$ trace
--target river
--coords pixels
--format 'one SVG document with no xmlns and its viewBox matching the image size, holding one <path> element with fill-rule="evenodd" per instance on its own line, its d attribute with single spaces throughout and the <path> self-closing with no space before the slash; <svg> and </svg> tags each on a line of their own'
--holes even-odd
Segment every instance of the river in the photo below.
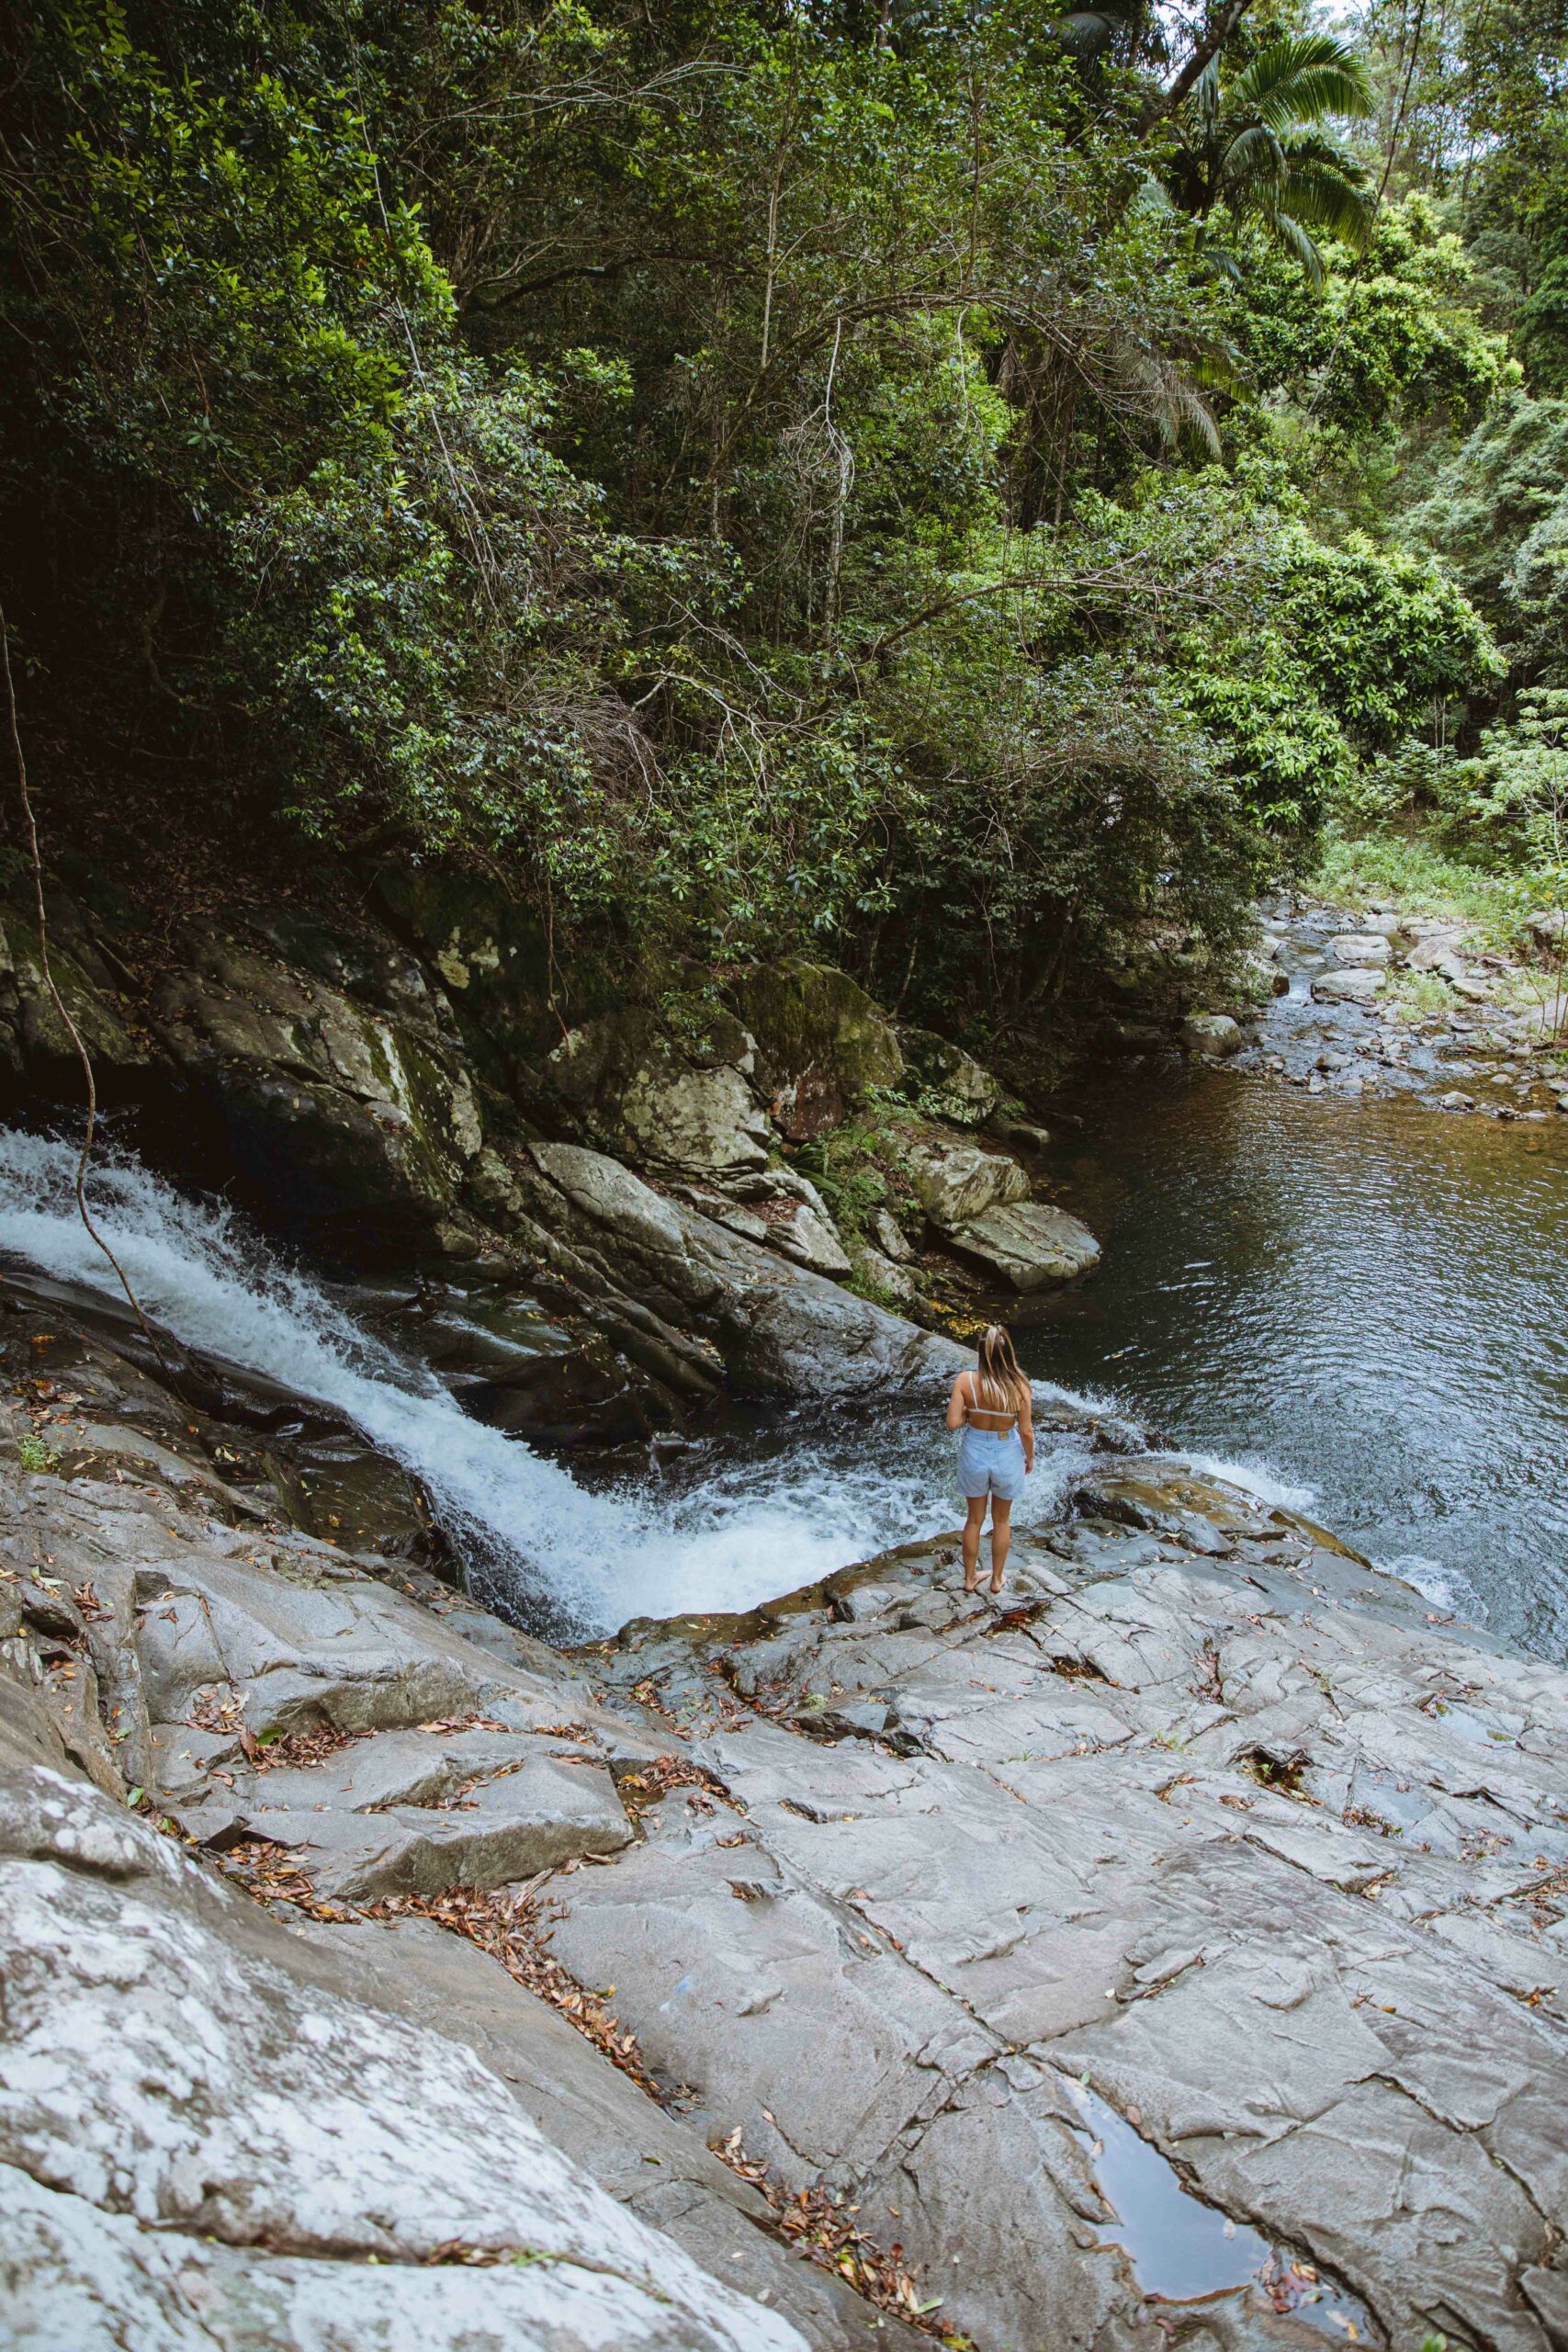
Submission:
<svg viewBox="0 0 1568 2352">
<path fill-rule="evenodd" d="M 1082 1142 L 1062 1155 L 1060 1193 L 1103 1241 L 1103 1266 L 1089 1284 L 1047 1302 L 1021 1334 L 1031 1371 L 1108 1396 L 1187 1450 L 1245 1467 L 1385 1566 L 1534 1652 L 1561 1657 L 1568 1629 L 1568 1117 L 1538 1126 L 1447 1114 L 1423 1101 L 1314 1098 L 1228 1069 L 1176 1069 L 1145 1061 L 1076 1098 Z"/>
</svg>

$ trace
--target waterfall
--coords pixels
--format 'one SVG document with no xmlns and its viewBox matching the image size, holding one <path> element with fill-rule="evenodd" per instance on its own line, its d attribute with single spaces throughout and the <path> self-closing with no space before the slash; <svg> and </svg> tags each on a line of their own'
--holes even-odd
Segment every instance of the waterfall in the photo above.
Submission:
<svg viewBox="0 0 1568 2352">
<path fill-rule="evenodd" d="M 630 1492 L 592 1493 L 521 1442 L 468 1418 L 433 1374 L 364 1329 L 310 1276 L 287 1263 L 223 1204 L 184 1195 L 128 1154 L 110 1151 L 94 1162 L 91 1205 L 149 1314 L 185 1344 L 332 1408 L 421 1482 L 479 1591 L 495 1590 L 581 1639 L 611 1632 L 632 1616 L 747 1608 L 894 1544 L 954 1525 L 958 1513 L 937 1397 L 918 1416 L 892 1406 L 874 1423 L 862 1416 L 839 1438 L 818 1419 L 780 1434 L 767 1459 L 705 1448 L 705 1475 L 677 1494 L 650 1479 Z M 0 1129 L 0 1249 L 57 1278 L 120 1298 L 112 1272 L 81 1225 L 73 1195 L 75 1147 L 62 1140 Z M 1036 1516 L 1074 1467 L 1065 1453 L 1032 1503 Z"/>
</svg>

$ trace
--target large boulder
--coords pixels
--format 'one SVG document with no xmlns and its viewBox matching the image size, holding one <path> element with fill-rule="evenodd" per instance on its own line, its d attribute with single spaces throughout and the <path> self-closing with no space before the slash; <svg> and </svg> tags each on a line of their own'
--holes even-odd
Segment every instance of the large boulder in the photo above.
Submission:
<svg viewBox="0 0 1568 2352">
<path fill-rule="evenodd" d="M 538 1141 L 529 1148 L 534 1178 L 519 1170 L 519 1198 L 536 1225 L 560 1237 L 581 1267 L 644 1302 L 664 1324 L 694 1330 L 714 1344 L 736 1385 L 751 1393 L 807 1396 L 869 1391 L 950 1375 L 969 1359 L 954 1342 L 921 1330 L 675 1198 L 655 1191 L 622 1164 L 580 1147 Z"/>
<path fill-rule="evenodd" d="M 144 1080 L 152 1058 L 149 1046 L 73 899 L 51 890 L 46 902 L 51 968 L 55 989 L 91 1057 L 100 1093 L 112 1100 L 132 1091 Z M 75 1043 L 43 978 L 34 910 L 19 902 L 0 906 L 0 1072 L 35 1091 L 80 1097 L 83 1079 Z"/>
<path fill-rule="evenodd" d="M 711 2278 L 669 2237 L 639 2220 L 551 2144 L 514 2094 L 469 2048 L 338 1991 L 299 1939 L 222 1890 L 160 1831 L 62 1771 L 14 1728 L 0 1750 L 0 1954 L 7 1991 L 0 2039 L 0 2236 L 5 2244 L 6 2343 L 22 2352 L 113 2352 L 113 2346 L 366 2346 L 366 2352 L 468 2352 L 503 2345 L 529 2352 L 589 2343 L 680 2352 L 805 2352 L 792 2324 Z"/>
<path fill-rule="evenodd" d="M 1182 1023 L 1182 1040 L 1189 1052 L 1201 1058 L 1210 1059 L 1224 1058 L 1238 1051 L 1244 1041 L 1239 1023 L 1229 1014 L 1199 1012 L 1189 1014 Z"/>
<path fill-rule="evenodd" d="M 840 1280 L 852 1272 L 852 1262 L 828 1207 L 812 1182 L 793 1169 L 773 1168 L 732 1178 L 725 1193 L 709 1186 L 690 1185 L 679 1188 L 681 1195 L 702 1214 L 733 1231 L 818 1273 Z"/>
<path fill-rule="evenodd" d="M 732 994 L 761 1048 L 760 1077 L 771 1098 L 779 1125 L 792 1139 L 804 1140 L 840 1122 L 848 1108 L 873 1089 L 894 1089 L 905 1076 L 905 1058 L 896 1029 L 878 1005 L 846 974 L 831 967 L 790 961 L 750 968 L 732 982 Z"/>
<path fill-rule="evenodd" d="M 1004 1095 L 999 1080 L 964 1049 L 931 1031 L 905 1027 L 900 1034 L 907 1062 L 919 1083 L 922 1106 L 933 1116 L 962 1127 L 980 1125 L 998 1111 Z"/>
<path fill-rule="evenodd" d="M 1100 1244 L 1083 1224 L 1066 1211 L 1051 1204 L 1025 1202 L 995 1206 L 980 1216 L 953 1229 L 949 1237 L 955 1248 L 1022 1294 L 1073 1281 L 1099 1264 Z"/>
<path fill-rule="evenodd" d="M 705 1009 L 703 1032 L 695 1038 L 672 1036 L 647 1008 L 630 1007 L 573 1029 L 546 1060 L 546 1077 L 583 1140 L 623 1153 L 642 1165 L 691 1176 L 721 1178 L 764 1168 L 773 1139 L 767 1118 L 752 1091 L 755 1042 L 726 1012 Z"/>
<path fill-rule="evenodd" d="M 190 1091 L 226 1137 L 228 1154 L 276 1209 L 373 1238 L 423 1240 L 439 1226 L 484 1141 L 479 1104 L 446 1009 L 412 960 L 387 952 L 344 972 L 355 990 L 246 939 L 215 929 L 189 934 L 186 959 L 167 974 L 153 996 L 158 1041 Z"/>
<path fill-rule="evenodd" d="M 1382 969 L 1369 967 L 1353 967 L 1330 970 L 1318 976 L 1312 983 L 1312 996 L 1319 1001 L 1370 1006 L 1383 990 L 1386 975 Z"/>
<path fill-rule="evenodd" d="M 930 1130 L 911 1136 L 903 1149 L 902 1167 L 913 1193 L 934 1223 L 947 1231 L 967 1224 L 992 1208 L 1025 1198 L 1030 1189 L 1028 1177 L 1019 1162 L 1005 1152 Z"/>
<path fill-rule="evenodd" d="M 1368 968 L 1382 967 L 1390 963 L 1392 952 L 1390 936 L 1380 932 L 1367 932 L 1337 935 L 1327 943 L 1327 952 L 1341 966 Z"/>
</svg>

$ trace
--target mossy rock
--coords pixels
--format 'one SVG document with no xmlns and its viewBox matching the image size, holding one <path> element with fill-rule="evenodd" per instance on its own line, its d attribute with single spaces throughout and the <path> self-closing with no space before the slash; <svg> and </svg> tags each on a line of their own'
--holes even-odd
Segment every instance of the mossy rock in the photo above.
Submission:
<svg viewBox="0 0 1568 2352">
<path fill-rule="evenodd" d="M 961 1047 L 930 1030 L 906 1027 L 900 1034 L 909 1071 L 918 1081 L 924 1107 L 937 1116 L 960 1126 L 979 1125 L 1000 1108 L 1004 1093 L 998 1080 Z"/>
<path fill-rule="evenodd" d="M 766 1084 L 776 1092 L 795 1089 L 803 1110 L 810 1102 L 808 1131 L 821 1131 L 845 1105 L 873 1090 L 896 1088 L 904 1077 L 905 1062 L 897 1034 L 886 1013 L 856 982 L 840 969 L 798 960 L 753 967 L 735 979 L 731 989 L 739 1013 L 759 1042 Z"/>
</svg>

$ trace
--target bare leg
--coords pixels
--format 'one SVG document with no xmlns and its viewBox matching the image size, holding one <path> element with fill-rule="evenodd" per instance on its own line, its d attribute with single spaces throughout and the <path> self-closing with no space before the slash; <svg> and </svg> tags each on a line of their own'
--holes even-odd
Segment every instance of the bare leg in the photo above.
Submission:
<svg viewBox="0 0 1568 2352">
<path fill-rule="evenodd" d="M 962 1550 L 964 1576 L 964 1590 L 974 1592 L 977 1588 L 979 1547 L 987 1504 L 987 1497 L 966 1498 L 966 1517 L 962 1540 Z"/>
<path fill-rule="evenodd" d="M 992 1498 L 991 1536 L 992 1569 L 990 1589 L 993 1594 L 1001 1591 L 1004 1570 L 1010 1544 L 1010 1501 Z"/>
</svg>

